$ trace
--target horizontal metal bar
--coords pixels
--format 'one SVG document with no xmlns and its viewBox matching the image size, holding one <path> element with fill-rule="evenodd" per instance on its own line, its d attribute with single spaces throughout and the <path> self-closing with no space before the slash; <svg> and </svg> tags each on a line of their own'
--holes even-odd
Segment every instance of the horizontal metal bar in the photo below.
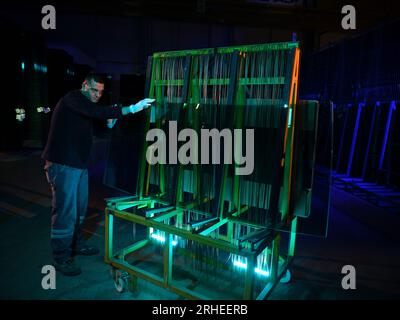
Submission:
<svg viewBox="0 0 400 320">
<path fill-rule="evenodd" d="M 242 206 L 241 206 L 240 210 L 236 210 L 230 213 L 228 213 L 228 216 L 237 217 L 238 217 L 242 214 L 246 212 L 251 207 L 248 205 L 244 205 Z"/>
<path fill-rule="evenodd" d="M 116 197 L 104 198 L 104 201 L 109 202 L 127 201 L 132 201 L 138 199 L 138 196 L 134 195 L 136 196 L 128 196 Z"/>
<path fill-rule="evenodd" d="M 240 78 L 239 81 L 239 85 L 273 85 L 282 84 L 282 86 L 285 82 L 285 77 L 265 77 L 263 78 Z"/>
<path fill-rule="evenodd" d="M 276 85 L 281 84 L 282 86 L 285 82 L 285 77 L 260 77 L 256 78 L 239 78 L 239 85 Z M 227 78 L 211 78 L 209 79 L 193 79 L 192 81 L 193 85 L 229 85 L 231 79 Z M 156 80 L 155 83 L 156 86 L 184 86 L 184 79 L 172 79 L 170 80 Z"/>
<path fill-rule="evenodd" d="M 257 223 L 249 221 L 239 219 L 241 218 L 239 217 L 233 216 L 230 218 L 231 222 L 236 223 L 241 225 L 245 225 L 257 228 L 265 228 L 265 225 L 264 225 Z"/>
<path fill-rule="evenodd" d="M 299 47 L 299 42 L 281 42 L 279 43 L 272 43 L 252 45 L 234 46 L 230 47 L 210 48 L 191 50 L 174 51 L 158 52 L 153 54 L 153 58 L 166 58 L 181 57 L 189 55 L 205 55 L 217 53 L 220 54 L 228 53 L 232 53 L 236 51 L 245 52 L 257 52 L 261 51 L 282 50 L 288 50 Z"/>
<path fill-rule="evenodd" d="M 168 289 L 172 292 L 176 293 L 189 299 L 196 300 L 208 300 L 211 299 L 201 294 L 197 293 L 192 290 L 183 287 L 179 285 L 171 284 L 165 285 L 163 278 L 131 265 L 124 261 L 115 258 L 111 258 L 109 264 L 117 268 L 125 271 L 132 275 L 142 279 L 146 280 L 163 288 Z"/>
<path fill-rule="evenodd" d="M 212 48 L 206 48 L 204 49 L 190 50 L 172 51 L 158 52 L 153 54 L 153 58 L 166 58 L 181 57 L 189 55 L 200 55 L 213 54 L 216 50 Z"/>
<path fill-rule="evenodd" d="M 126 271 L 128 273 L 151 282 L 162 287 L 164 287 L 163 279 L 160 277 L 151 273 L 131 265 L 128 263 L 119 259 L 113 257 L 109 259 L 109 263 L 113 266 Z"/>
<path fill-rule="evenodd" d="M 148 205 L 147 203 L 143 204 L 138 203 L 135 201 L 124 201 L 120 202 L 114 203 L 110 206 L 113 207 L 114 207 L 119 210 L 125 210 L 134 207 L 142 206 L 143 205 L 147 206 Z"/>
<path fill-rule="evenodd" d="M 245 45 L 241 46 L 225 47 L 217 48 L 217 52 L 220 53 L 231 53 L 235 51 L 250 52 L 266 51 L 273 50 L 288 50 L 299 47 L 299 43 L 297 42 L 282 42 L 278 43 L 272 43 L 253 45 Z"/>
<path fill-rule="evenodd" d="M 218 219 L 218 217 L 207 217 L 209 218 L 200 219 L 202 220 L 193 221 L 188 224 L 190 224 L 192 228 L 198 227 L 210 222 L 214 221 Z"/>
<path fill-rule="evenodd" d="M 247 257 L 253 257 L 254 253 L 249 250 L 245 249 L 240 249 L 230 243 L 226 243 L 220 240 L 212 239 L 199 234 L 195 234 L 189 231 L 178 228 L 174 226 L 167 225 L 164 223 L 152 220 L 135 214 L 113 209 L 106 208 L 106 213 L 112 214 L 114 216 L 122 219 L 140 224 L 145 226 L 154 228 L 186 239 L 195 241 L 201 244 L 207 245 L 216 248 L 235 254 L 240 255 Z M 229 220 L 225 218 L 222 222 L 227 223 L 225 222 Z"/>
<path fill-rule="evenodd" d="M 204 198 L 199 201 L 183 202 L 179 203 L 178 207 L 183 209 L 186 210 L 191 210 L 197 206 L 198 206 L 202 204 L 206 203 L 210 201 L 210 198 L 206 197 L 207 198 Z M 204 214 L 209 214 L 205 212 Z"/>
<path fill-rule="evenodd" d="M 124 257 L 129 254 L 139 249 L 140 249 L 145 246 L 149 243 L 149 241 L 148 239 L 144 239 L 144 240 L 139 241 L 132 245 L 122 249 L 120 252 L 121 255 L 122 253 L 122 257 Z M 118 253 L 115 255 L 118 256 Z"/>
<path fill-rule="evenodd" d="M 155 214 L 171 210 L 175 208 L 175 206 L 164 206 L 166 207 L 155 208 L 151 208 L 153 209 L 146 210 L 146 217 L 150 217 Z"/>
<path fill-rule="evenodd" d="M 244 235 L 238 238 L 239 243 L 244 241 L 248 241 L 255 238 L 261 238 L 265 237 L 268 230 L 264 228 L 263 230 L 258 230 L 253 232 L 246 235 Z"/>
<path fill-rule="evenodd" d="M 205 236 L 209 234 L 223 225 L 229 221 L 230 220 L 226 218 L 214 224 L 208 228 L 199 233 L 201 235 Z"/>
<path fill-rule="evenodd" d="M 162 221 L 170 218 L 176 215 L 181 212 L 182 212 L 182 209 L 177 209 L 175 210 L 163 213 L 157 217 L 151 218 L 151 220 L 156 221 Z"/>
</svg>

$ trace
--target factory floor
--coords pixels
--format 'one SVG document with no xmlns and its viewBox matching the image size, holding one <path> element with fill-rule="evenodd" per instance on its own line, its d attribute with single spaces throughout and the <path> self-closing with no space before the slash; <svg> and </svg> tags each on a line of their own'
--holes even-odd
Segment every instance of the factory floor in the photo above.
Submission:
<svg viewBox="0 0 400 320">
<path fill-rule="evenodd" d="M 44 265 L 52 264 L 49 241 L 50 219 L 50 190 L 45 178 L 39 151 L 0 153 L 0 299 L 107 299 L 116 300 L 181 299 L 177 295 L 143 281 L 139 281 L 137 292 L 117 293 L 109 272 L 109 266 L 103 262 L 104 250 L 104 198 L 116 195 L 115 191 L 102 185 L 98 180 L 92 179 L 90 186 L 90 203 L 84 230 L 88 242 L 101 248 L 100 255 L 93 257 L 77 257 L 77 261 L 83 270 L 82 274 L 76 277 L 68 277 L 57 275 L 56 290 L 44 290 L 41 286 L 42 276 L 41 270 Z M 296 246 L 296 254 L 291 270 L 293 279 L 287 284 L 278 284 L 270 298 L 275 299 L 305 300 L 312 299 L 400 299 L 400 252 L 399 248 L 400 232 L 400 212 L 388 212 L 377 208 L 342 191 L 333 189 L 333 209 L 330 214 L 327 238 L 298 235 Z M 342 277 L 341 270 L 344 265 L 353 265 L 356 270 L 356 290 L 343 290 L 341 284 Z"/>
</svg>

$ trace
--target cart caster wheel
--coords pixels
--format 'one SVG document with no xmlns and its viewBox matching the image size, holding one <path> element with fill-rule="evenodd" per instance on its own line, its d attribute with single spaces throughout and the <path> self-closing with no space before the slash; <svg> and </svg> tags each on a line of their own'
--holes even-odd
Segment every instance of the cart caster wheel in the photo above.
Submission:
<svg viewBox="0 0 400 320">
<path fill-rule="evenodd" d="M 117 291 L 117 292 L 121 293 L 125 291 L 128 287 L 129 275 L 128 273 L 120 270 L 116 270 L 115 273 L 114 284 Z"/>
<path fill-rule="evenodd" d="M 291 280 L 291 273 L 289 269 L 287 269 L 285 275 L 280 279 L 280 283 L 285 284 L 289 283 Z"/>
</svg>

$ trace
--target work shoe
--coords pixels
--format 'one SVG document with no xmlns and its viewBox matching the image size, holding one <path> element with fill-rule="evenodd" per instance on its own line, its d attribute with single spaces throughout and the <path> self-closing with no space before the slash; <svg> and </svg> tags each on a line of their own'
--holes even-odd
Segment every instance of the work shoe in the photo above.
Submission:
<svg viewBox="0 0 400 320">
<path fill-rule="evenodd" d="M 63 275 L 68 276 L 75 276 L 81 274 L 81 268 L 76 265 L 75 265 L 73 260 L 71 259 L 66 260 L 61 262 L 55 262 L 55 269 L 63 274 Z"/>
<path fill-rule="evenodd" d="M 88 245 L 85 245 L 77 249 L 74 249 L 72 253 L 74 254 L 72 255 L 80 255 L 89 256 L 96 255 L 99 253 L 99 249 L 97 247 Z"/>
</svg>

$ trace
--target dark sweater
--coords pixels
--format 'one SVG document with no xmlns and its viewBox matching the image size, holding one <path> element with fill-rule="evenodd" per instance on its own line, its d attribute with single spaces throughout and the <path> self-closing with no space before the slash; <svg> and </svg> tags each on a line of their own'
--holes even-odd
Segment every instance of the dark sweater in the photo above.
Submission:
<svg viewBox="0 0 400 320">
<path fill-rule="evenodd" d="M 57 104 L 53 113 L 47 143 L 45 148 L 42 154 L 42 158 L 49 161 L 74 167 L 84 169 L 88 167 L 90 153 L 93 137 L 93 118 L 101 119 L 116 118 L 122 117 L 121 108 L 116 108 L 109 106 L 100 106 L 91 101 L 78 90 L 74 90 L 65 95 Z"/>
</svg>

